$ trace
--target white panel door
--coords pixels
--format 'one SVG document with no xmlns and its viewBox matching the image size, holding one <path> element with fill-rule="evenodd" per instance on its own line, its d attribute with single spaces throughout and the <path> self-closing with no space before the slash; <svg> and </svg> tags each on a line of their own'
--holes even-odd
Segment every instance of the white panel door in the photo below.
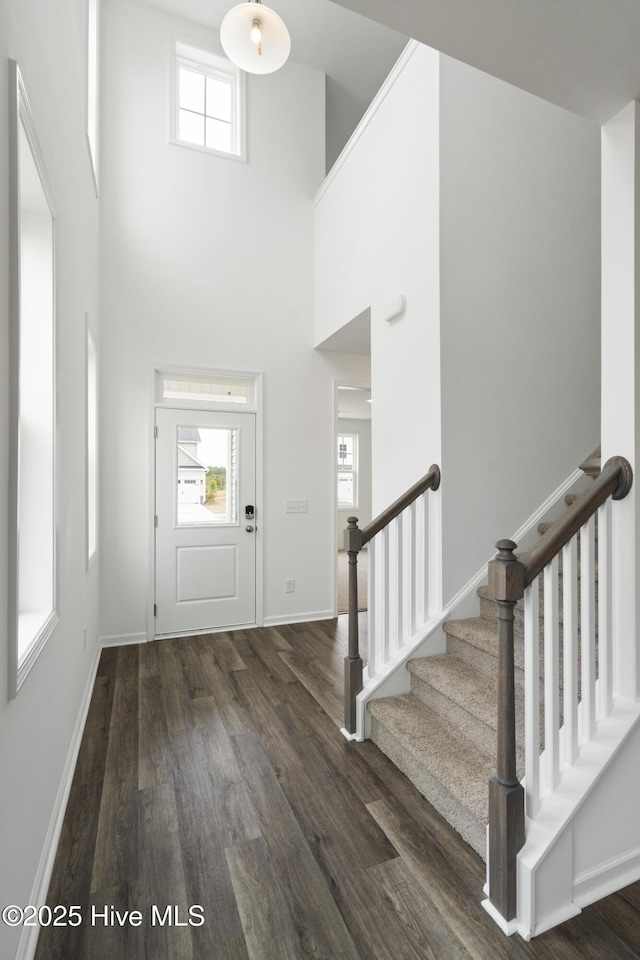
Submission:
<svg viewBox="0 0 640 960">
<path fill-rule="evenodd" d="M 256 565 L 255 512 L 255 415 L 248 413 L 196 411 L 156 408 L 156 636 L 205 632 L 209 630 L 255 623 L 255 569 Z"/>
</svg>

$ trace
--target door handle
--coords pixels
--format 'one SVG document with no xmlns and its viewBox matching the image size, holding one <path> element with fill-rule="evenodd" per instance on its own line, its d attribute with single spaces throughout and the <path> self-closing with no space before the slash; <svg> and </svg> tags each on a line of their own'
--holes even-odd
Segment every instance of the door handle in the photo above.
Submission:
<svg viewBox="0 0 640 960">
<path fill-rule="evenodd" d="M 246 532 L 250 532 L 248 533 L 254 532 L 254 526 L 250 525 L 247 525 L 245 529 L 246 529 Z"/>
</svg>

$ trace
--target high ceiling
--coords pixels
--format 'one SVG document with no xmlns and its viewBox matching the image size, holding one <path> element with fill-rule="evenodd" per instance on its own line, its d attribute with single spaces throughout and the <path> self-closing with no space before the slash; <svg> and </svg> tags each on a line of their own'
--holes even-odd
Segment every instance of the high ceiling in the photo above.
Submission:
<svg viewBox="0 0 640 960">
<path fill-rule="evenodd" d="M 283 18 L 289 30 L 292 43 L 291 59 L 322 71 L 327 75 L 327 167 L 331 165 L 351 134 L 406 44 L 408 37 L 327 0 L 268 0 L 268 4 Z M 218 29 L 225 14 L 239 0 L 142 0 L 148 4 L 173 15 Z"/>
<path fill-rule="evenodd" d="M 613 116 L 628 103 L 640 97 L 640 0 L 334 0 L 341 5 L 375 19 L 447 54 L 573 112 L 601 123 Z"/>
</svg>

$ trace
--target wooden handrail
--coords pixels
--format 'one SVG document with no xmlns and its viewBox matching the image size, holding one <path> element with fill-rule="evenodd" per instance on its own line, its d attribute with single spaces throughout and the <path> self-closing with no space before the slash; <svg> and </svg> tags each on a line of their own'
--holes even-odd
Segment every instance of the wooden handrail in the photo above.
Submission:
<svg viewBox="0 0 640 960">
<path fill-rule="evenodd" d="M 516 544 L 509 539 L 497 542 L 498 554 L 489 564 L 489 587 L 498 609 L 497 744 L 496 774 L 489 780 L 489 883 L 491 904 L 509 923 L 517 914 L 517 855 L 525 840 L 524 791 L 516 776 L 516 723 L 514 669 L 514 612 L 516 604 L 525 594 L 525 590 L 611 495 L 616 500 L 623 499 L 632 487 L 633 473 L 630 464 L 623 457 L 612 457 L 605 465 L 586 493 L 576 500 L 524 556 L 517 558 L 515 554 Z"/>
<path fill-rule="evenodd" d="M 433 464 L 426 475 L 409 489 L 390 506 L 361 530 L 358 526 L 358 519 L 350 516 L 347 521 L 348 525 L 344 532 L 344 547 L 348 554 L 349 588 L 348 653 L 345 658 L 344 689 L 345 723 L 343 731 L 352 739 L 356 732 L 356 698 L 362 689 L 363 663 L 359 652 L 358 593 L 357 569 L 358 554 L 362 547 L 371 540 L 428 489 L 437 490 L 441 479 L 440 468 Z"/>
<path fill-rule="evenodd" d="M 588 491 L 578 498 L 552 525 L 540 539 L 520 560 L 524 567 L 524 587 L 528 587 L 553 558 L 610 496 L 615 500 L 623 499 L 631 489 L 633 474 L 631 466 L 624 457 L 613 457 L 606 462 L 600 474 L 593 482 Z"/>
<path fill-rule="evenodd" d="M 440 484 L 441 477 L 439 467 L 434 464 L 429 469 L 428 473 L 418 481 L 380 514 L 362 529 L 362 546 L 366 544 L 421 495 L 428 489 L 437 490 Z"/>
</svg>

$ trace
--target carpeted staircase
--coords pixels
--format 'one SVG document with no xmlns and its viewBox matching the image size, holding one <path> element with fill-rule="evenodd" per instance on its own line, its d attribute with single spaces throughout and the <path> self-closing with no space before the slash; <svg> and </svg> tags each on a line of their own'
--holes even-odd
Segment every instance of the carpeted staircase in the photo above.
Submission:
<svg viewBox="0 0 640 960">
<path fill-rule="evenodd" d="M 371 701 L 367 705 L 371 716 L 371 738 L 484 860 L 486 856 L 486 826 L 488 819 L 488 779 L 495 772 L 496 738 L 497 617 L 495 604 L 485 585 L 476 590 L 480 603 L 480 616 L 462 620 L 450 620 L 444 623 L 448 651 L 442 655 L 412 660 L 407 664 L 411 677 L 410 694 Z M 519 775 L 523 772 L 524 730 L 523 713 L 523 660 L 524 654 L 523 601 L 515 609 L 515 645 L 517 720 L 517 743 Z M 547 528 L 547 524 L 539 527 L 541 533 Z M 594 463 L 592 454 L 586 462 Z"/>
</svg>

